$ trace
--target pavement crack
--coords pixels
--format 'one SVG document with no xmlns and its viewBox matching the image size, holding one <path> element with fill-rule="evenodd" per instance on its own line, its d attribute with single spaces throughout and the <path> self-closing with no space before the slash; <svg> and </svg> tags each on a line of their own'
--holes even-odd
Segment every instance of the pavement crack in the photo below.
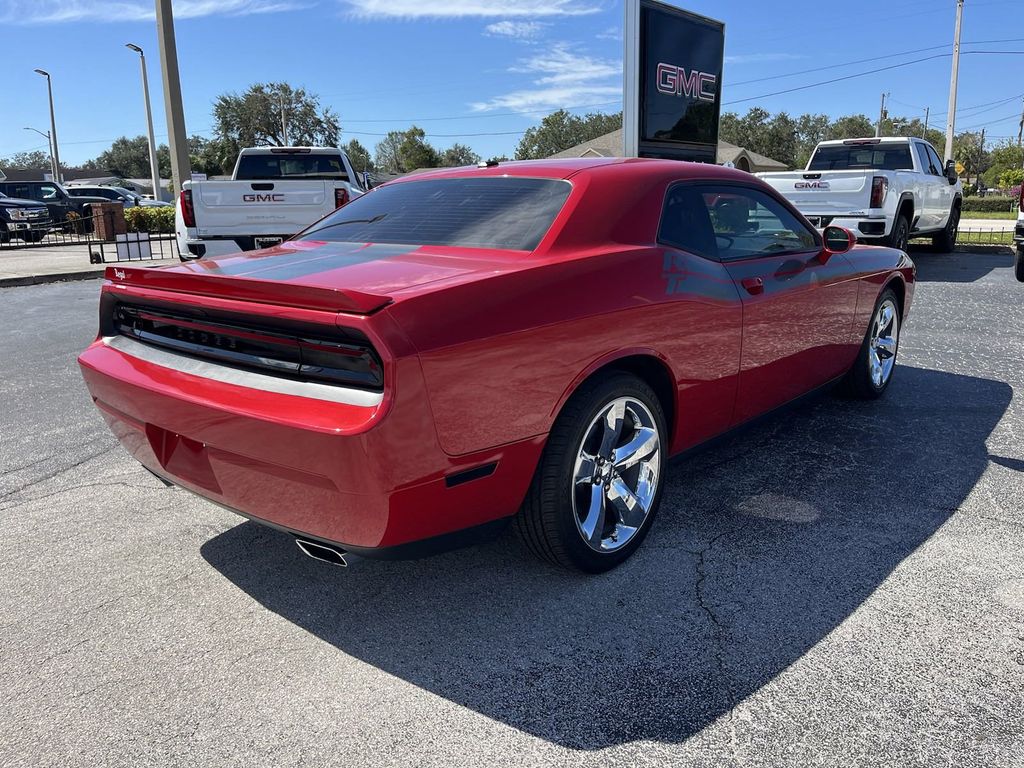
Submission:
<svg viewBox="0 0 1024 768">
<path fill-rule="evenodd" d="M 94 459 L 118 449 L 120 445 L 116 443 L 102 450 L 88 455 L 67 466 L 33 480 L 19 487 L 0 495 L 0 501 L 20 493 L 27 489 L 43 483 L 69 471 L 77 468 Z"/>
</svg>

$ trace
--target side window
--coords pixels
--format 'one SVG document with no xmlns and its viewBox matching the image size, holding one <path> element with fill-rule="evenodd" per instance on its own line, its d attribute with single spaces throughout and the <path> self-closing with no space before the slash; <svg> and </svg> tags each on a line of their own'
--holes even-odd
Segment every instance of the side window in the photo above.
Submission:
<svg viewBox="0 0 1024 768">
<path fill-rule="evenodd" d="M 938 175 L 938 171 L 929 155 L 926 145 L 916 141 L 914 145 L 921 165 L 922 173 L 927 173 L 933 175 Z"/>
<path fill-rule="evenodd" d="M 808 251 L 820 248 L 819 237 L 783 205 L 762 191 L 738 185 L 694 185 L 684 184 L 671 189 L 665 203 L 659 234 L 659 241 L 708 258 L 730 260 Z"/>
<path fill-rule="evenodd" d="M 935 149 L 929 145 L 925 143 L 926 150 L 935 166 L 936 171 L 936 175 L 943 176 L 945 165 L 939 157 Z"/>
<path fill-rule="evenodd" d="M 55 186 L 47 184 L 39 185 L 39 199 L 44 200 L 56 200 L 58 197 L 57 189 Z"/>
</svg>

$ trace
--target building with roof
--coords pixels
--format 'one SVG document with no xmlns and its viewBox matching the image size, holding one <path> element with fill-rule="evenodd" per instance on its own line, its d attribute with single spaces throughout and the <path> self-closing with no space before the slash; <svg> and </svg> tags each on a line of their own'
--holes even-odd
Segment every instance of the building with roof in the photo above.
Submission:
<svg viewBox="0 0 1024 768">
<path fill-rule="evenodd" d="M 732 163 L 734 167 L 751 173 L 789 170 L 786 164 L 744 148 L 719 140 L 716 160 L 720 164 Z M 614 157 L 623 155 L 623 129 L 618 129 L 609 133 L 552 155 L 554 159 L 578 157 Z"/>
</svg>

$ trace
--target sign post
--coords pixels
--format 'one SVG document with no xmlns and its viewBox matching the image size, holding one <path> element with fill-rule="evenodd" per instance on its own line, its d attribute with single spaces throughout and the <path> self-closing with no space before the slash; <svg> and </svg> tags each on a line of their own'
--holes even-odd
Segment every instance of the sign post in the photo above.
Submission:
<svg viewBox="0 0 1024 768">
<path fill-rule="evenodd" d="M 652 157 L 715 163 L 717 156 L 724 50 L 724 24 L 656 0 L 625 0 L 623 111 L 624 156 L 629 157 Z"/>
</svg>

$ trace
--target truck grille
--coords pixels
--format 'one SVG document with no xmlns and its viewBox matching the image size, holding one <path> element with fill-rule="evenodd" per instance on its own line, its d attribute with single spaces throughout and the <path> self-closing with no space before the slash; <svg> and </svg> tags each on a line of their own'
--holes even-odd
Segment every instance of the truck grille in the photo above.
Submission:
<svg viewBox="0 0 1024 768">
<path fill-rule="evenodd" d="M 295 380 L 344 385 L 380 392 L 383 388 L 383 371 L 380 359 L 368 340 L 356 338 L 354 332 L 342 339 L 328 337 L 326 329 L 310 329 L 309 333 L 292 329 L 275 328 L 236 319 L 229 321 L 207 317 L 205 312 L 194 316 L 162 308 L 153 308 L 119 303 L 114 307 L 112 321 L 114 332 L 152 346 L 159 347 L 189 356 L 215 361 L 230 366 Z"/>
</svg>

